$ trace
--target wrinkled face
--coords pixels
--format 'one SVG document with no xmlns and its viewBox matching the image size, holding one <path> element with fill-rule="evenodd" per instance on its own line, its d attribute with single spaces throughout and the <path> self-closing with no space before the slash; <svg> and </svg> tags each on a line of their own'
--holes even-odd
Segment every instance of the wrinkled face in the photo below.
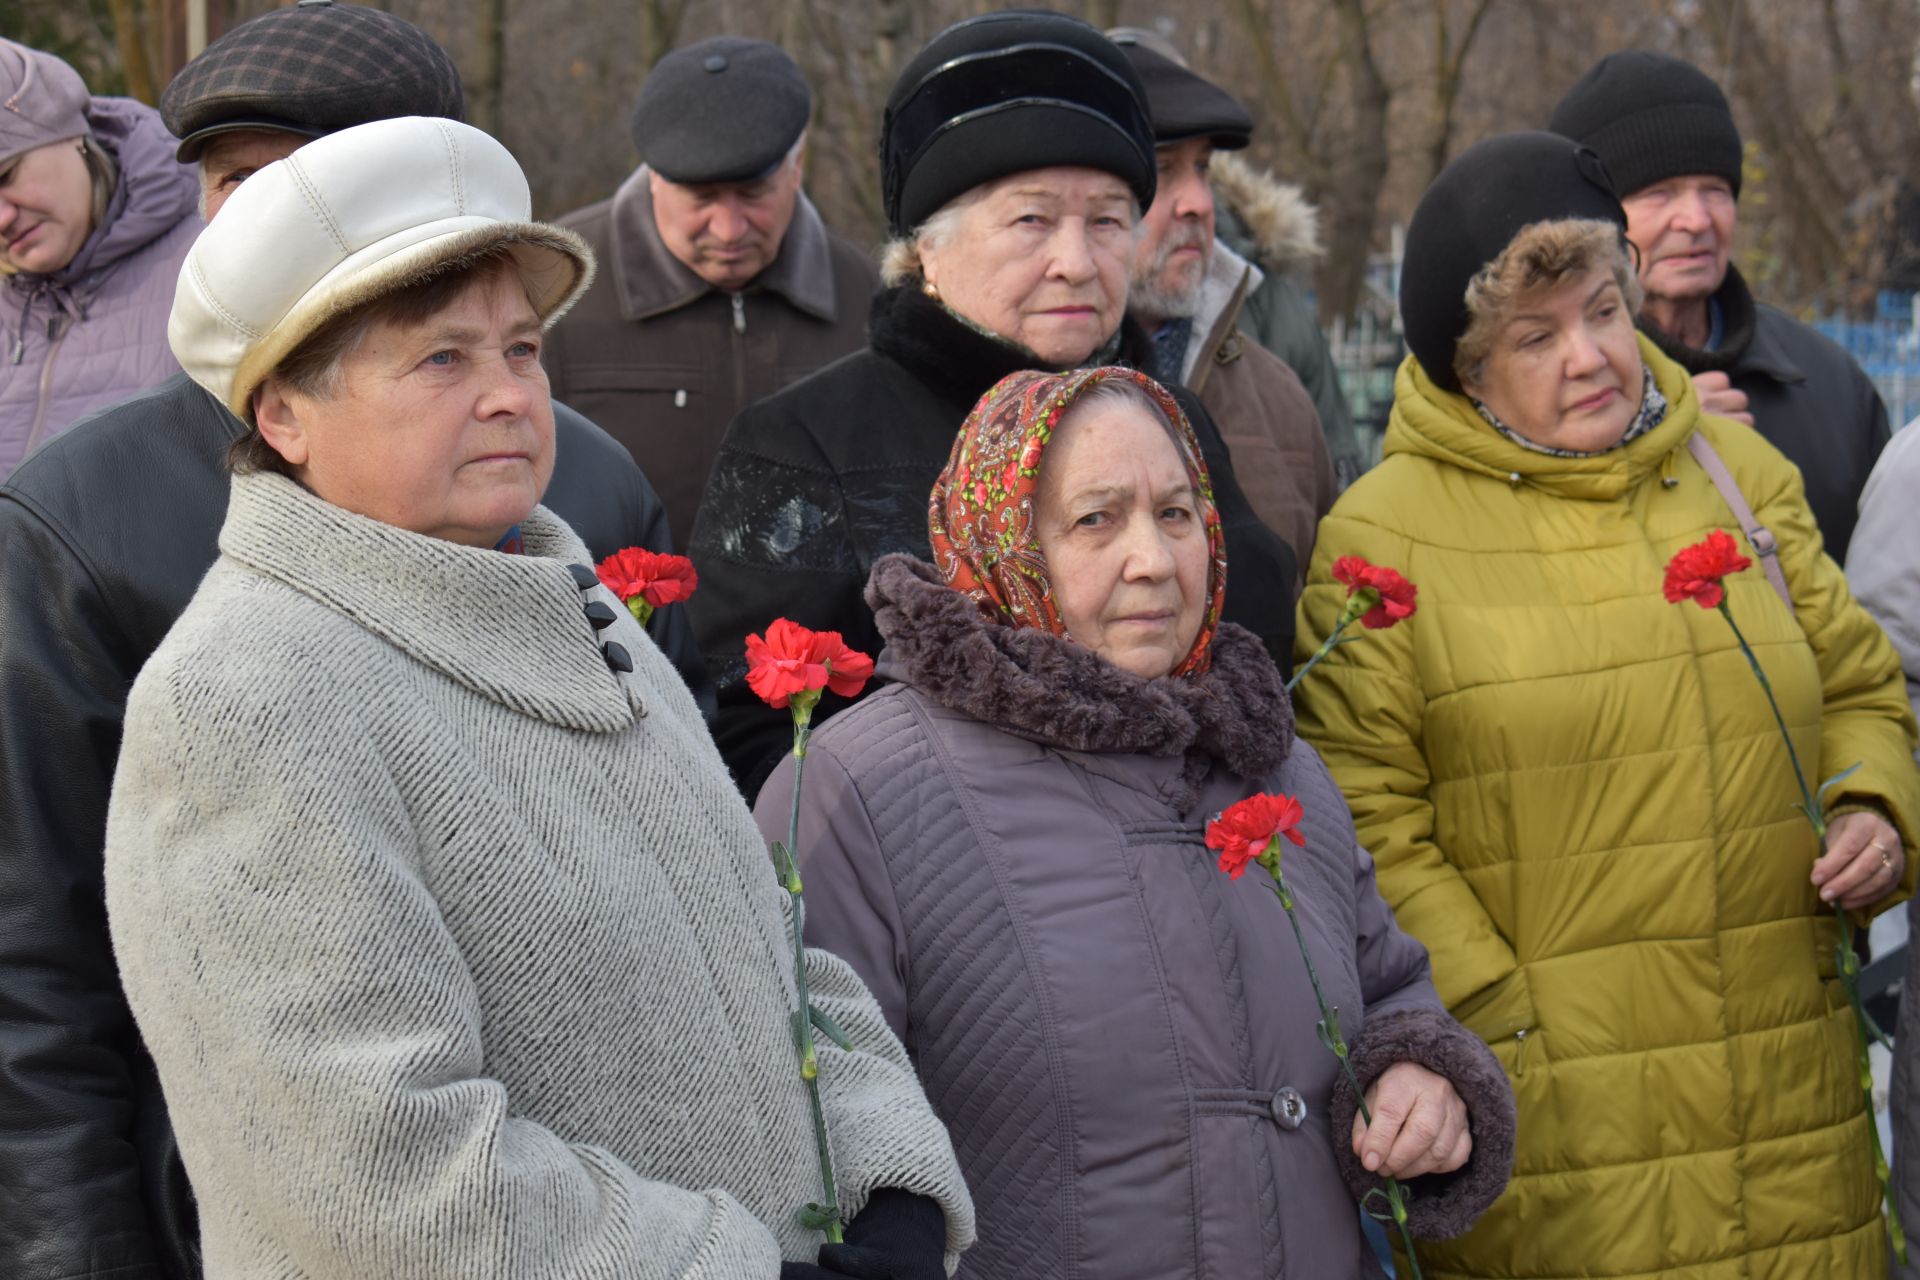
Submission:
<svg viewBox="0 0 1920 1280">
<path fill-rule="evenodd" d="M 1117 330 L 1125 309 L 1135 234 L 1134 201 L 1124 181 L 1103 171 L 1077 167 L 1056 167 L 1014 174 L 981 187 L 946 238 L 919 246 L 923 275 L 950 309 L 983 329 L 1026 348 L 1051 367 L 1065 367 L 1084 361 Z"/>
<path fill-rule="evenodd" d="M 17 272 L 52 274 L 67 266 L 80 251 L 93 229 L 92 178 L 76 138 L 33 148 L 0 165 L 0 240 L 7 264 Z"/>
<path fill-rule="evenodd" d="M 200 153 L 199 170 L 202 191 L 200 211 L 203 219 L 210 221 L 242 182 L 256 171 L 291 154 L 311 139 L 282 130 L 238 130 L 211 138 Z"/>
<path fill-rule="evenodd" d="M 1643 371 L 1634 324 L 1611 270 L 1596 268 L 1519 296 L 1506 323 L 1498 330 L 1477 378 L 1463 380 L 1463 386 L 1512 430 L 1541 445 L 1584 452 L 1602 450 L 1618 443 L 1638 413 L 1643 393 Z"/>
<path fill-rule="evenodd" d="M 1698 175 L 1672 178 L 1640 190 L 1621 201 L 1628 217 L 1628 235 L 1640 254 L 1639 276 L 1648 297 L 1684 301 L 1706 298 L 1716 291 L 1725 278 L 1736 229 L 1737 208 L 1732 188 L 1724 178 Z"/>
<path fill-rule="evenodd" d="M 1208 581 L 1208 545 L 1197 496 L 1167 428 L 1143 404 L 1102 400 L 1063 415 L 1043 456 L 1036 511 L 1039 546 L 1047 562 L 1055 601 L 1070 638 L 1126 671 L 1148 679 L 1167 675 L 1187 656 L 1204 618 Z"/>
<path fill-rule="evenodd" d="M 388 524 L 465 545 L 490 547 L 530 513 L 547 486 L 554 465 L 554 424 L 546 376 L 540 364 L 541 327 L 516 274 L 500 270 L 479 277 L 456 299 L 421 323 L 375 323 L 358 348 L 345 355 L 334 394 L 318 398 L 287 390 L 271 377 L 255 396 L 256 421 L 268 443 L 290 463 L 297 478 L 325 501 Z"/>
<path fill-rule="evenodd" d="M 650 172 L 649 177 L 656 226 L 667 249 L 706 282 L 721 290 L 734 291 L 743 287 L 775 261 L 794 213 L 802 182 L 802 156 L 798 150 L 769 175 L 749 183 L 678 185 Z"/>
<path fill-rule="evenodd" d="M 1157 148 L 1158 178 L 1155 201 L 1143 219 L 1143 231 L 1136 249 L 1129 305 L 1140 315 L 1155 321 L 1196 315 L 1200 291 L 1212 255 L 1215 230 L 1215 210 L 1208 172 L 1214 147 L 1208 138 L 1193 138 Z"/>
</svg>

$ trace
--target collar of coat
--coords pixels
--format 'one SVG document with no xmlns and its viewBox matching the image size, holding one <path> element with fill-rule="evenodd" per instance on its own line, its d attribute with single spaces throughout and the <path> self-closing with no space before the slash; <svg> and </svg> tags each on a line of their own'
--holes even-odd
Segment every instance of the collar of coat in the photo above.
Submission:
<svg viewBox="0 0 1920 1280">
<path fill-rule="evenodd" d="M 1687 370 L 1666 357 L 1645 334 L 1638 336 L 1641 353 L 1669 407 L 1663 422 L 1612 452 L 1578 457 L 1561 457 L 1530 450 L 1505 437 L 1484 421 L 1468 397 L 1438 388 L 1410 355 L 1396 374 L 1394 402 L 1383 447 L 1383 458 L 1403 453 L 1423 456 L 1518 486 L 1522 483 L 1564 497 L 1600 501 L 1616 500 L 1659 470 L 1670 456 L 1684 448 L 1700 417 L 1699 402 Z"/>
<path fill-rule="evenodd" d="M 684 307 L 711 292 L 721 292 L 672 255 L 660 237 L 653 213 L 648 169 L 642 165 L 622 183 L 612 200 L 609 266 L 624 319 L 643 320 Z M 774 262 L 745 286 L 744 292 L 775 292 L 797 309 L 829 323 L 835 319 L 838 307 L 828 230 L 804 191 L 797 196 L 793 217 Z"/>
<path fill-rule="evenodd" d="M 285 476 L 264 472 L 235 477 L 219 545 L 225 558 L 314 600 L 469 690 L 521 714 L 577 730 L 612 733 L 632 725 L 636 709 L 618 676 L 609 667 L 582 606 L 589 598 L 609 602 L 619 619 L 627 614 L 601 586 L 584 593 L 569 574 L 568 564 L 590 564 L 588 553 L 564 522 L 541 506 L 522 522 L 526 554 L 508 555 L 410 532 L 342 509 L 321 499 Z"/>
<path fill-rule="evenodd" d="M 1217 764 L 1246 779 L 1274 774 L 1291 751 L 1295 722 L 1282 676 L 1256 637 L 1239 626 L 1223 622 L 1216 632 L 1209 671 L 1192 679 L 1145 679 L 1122 670 L 1079 645 L 1041 629 L 1008 627 L 985 616 L 969 599 L 943 584 L 935 567 L 906 555 L 890 554 L 876 561 L 865 594 L 886 645 L 878 665 L 882 677 L 908 684 L 943 707 L 1046 746 L 1095 755 L 1123 754 L 1184 760 L 1178 776 L 1169 779 L 1168 801 L 1181 810 L 1192 806 L 1200 785 Z"/>
<path fill-rule="evenodd" d="M 967 415 L 981 396 L 1008 374 L 1037 367 L 1034 355 L 967 325 L 914 286 L 882 288 L 874 297 L 869 314 L 869 341 L 874 350 L 898 363 L 945 402 L 957 409 L 956 422 Z M 1151 342 L 1132 316 L 1123 317 L 1115 363 L 1137 368 L 1149 367 L 1146 358 Z"/>
<path fill-rule="evenodd" d="M 1778 383 L 1795 384 L 1806 382 L 1804 371 L 1777 340 L 1771 328 L 1759 326 L 1759 308 L 1738 269 L 1730 264 L 1722 285 L 1713 298 L 1720 308 L 1724 327 L 1721 345 L 1712 351 L 1689 347 L 1672 337 L 1643 314 L 1639 325 L 1664 353 L 1691 373 L 1722 371 L 1737 379 L 1750 374 L 1765 376 Z"/>
</svg>

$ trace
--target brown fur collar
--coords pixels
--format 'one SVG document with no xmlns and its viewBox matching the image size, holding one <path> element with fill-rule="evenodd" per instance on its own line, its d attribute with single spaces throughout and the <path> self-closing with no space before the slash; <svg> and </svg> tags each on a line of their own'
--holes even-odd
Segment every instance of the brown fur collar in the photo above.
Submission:
<svg viewBox="0 0 1920 1280">
<path fill-rule="evenodd" d="M 911 686 L 944 707 L 1046 745 L 1083 752 L 1185 757 L 1184 798 L 1168 797 L 1184 809 L 1216 763 L 1242 778 L 1257 779 L 1275 773 L 1290 752 L 1294 735 L 1293 715 L 1282 677 L 1257 638 L 1239 626 L 1222 623 L 1214 639 L 1211 670 L 1196 679 L 1143 679 L 1115 667 L 1089 650 L 1042 630 L 997 625 L 941 580 L 932 565 L 895 553 L 876 561 L 865 594 L 887 646 L 884 673 Z"/>
</svg>

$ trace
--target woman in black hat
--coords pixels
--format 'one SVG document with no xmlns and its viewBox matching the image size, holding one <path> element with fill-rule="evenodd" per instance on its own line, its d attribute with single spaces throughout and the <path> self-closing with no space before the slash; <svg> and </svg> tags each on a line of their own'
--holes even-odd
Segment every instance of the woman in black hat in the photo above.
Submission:
<svg viewBox="0 0 1920 1280">
<path fill-rule="evenodd" d="M 1688 374 L 1633 328 L 1638 295 L 1620 205 L 1595 154 L 1556 134 L 1491 138 L 1461 154 L 1424 196 L 1409 229 L 1400 302 L 1412 355 L 1400 368 L 1382 464 L 1353 484 L 1323 522 L 1301 609 L 1301 652 L 1327 636 L 1346 602 L 1332 562 L 1351 553 L 1393 565 L 1419 585 L 1419 613 L 1334 654 L 1300 688 L 1299 725 L 1340 781 L 1398 923 L 1429 947 L 1436 987 L 1456 1017 L 1491 1043 L 1515 1086 L 1519 1138 L 1509 1192 L 1466 1236 L 1422 1250 L 1429 1275 L 1865 1279 L 1884 1276 L 1886 1249 L 1862 1092 L 1854 1073 L 1853 1016 L 1835 982 L 1836 905 L 1866 913 L 1885 905 L 1900 886 L 1920 807 L 1898 659 L 1823 550 L 1796 468 L 1748 427 L 1703 412 Z M 1716 531 L 1754 530 L 1756 519 L 1778 539 L 1778 557 L 1725 578 L 1726 602 L 1768 673 L 1800 756 L 1816 779 L 1861 767 L 1826 795 L 1826 848 L 1793 806 L 1799 792 L 1768 703 L 1721 616 L 1663 596 L 1663 566 Z"/>
<path fill-rule="evenodd" d="M 752 796 L 791 740 L 788 716 L 764 708 L 744 683 L 743 639 L 778 616 L 841 633 L 853 647 L 873 650 L 878 636 L 862 593 L 874 560 L 890 551 L 928 556 L 927 496 L 963 421 L 979 396 L 1010 372 L 1146 361 L 1147 338 L 1124 319 L 1129 265 L 1141 213 L 1152 203 L 1156 178 L 1155 141 L 1137 74 L 1121 51 L 1083 21 L 1044 11 L 1005 11 L 961 22 L 938 35 L 905 67 L 886 104 L 881 160 L 890 228 L 888 283 L 872 304 L 868 347 L 746 410 L 731 426 L 709 482 L 690 546 L 703 583 L 692 607 L 696 631 L 721 683 L 718 743 L 744 790 Z M 1284 658 L 1291 641 L 1292 551 L 1252 512 L 1237 483 L 1218 431 L 1196 401 L 1181 394 L 1209 464 L 1235 570 L 1224 617 L 1244 624 Z M 817 718 L 845 706 L 829 694 Z"/>
</svg>

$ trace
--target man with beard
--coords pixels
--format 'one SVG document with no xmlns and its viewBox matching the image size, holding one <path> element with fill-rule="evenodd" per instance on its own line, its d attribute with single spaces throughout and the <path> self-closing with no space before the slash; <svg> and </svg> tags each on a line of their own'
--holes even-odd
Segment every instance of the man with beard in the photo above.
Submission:
<svg viewBox="0 0 1920 1280">
<path fill-rule="evenodd" d="M 1238 101 L 1165 54 L 1134 38 L 1120 43 L 1144 83 L 1156 144 L 1158 186 L 1136 247 L 1127 310 L 1153 338 L 1154 375 L 1165 383 L 1185 385 L 1198 396 L 1218 424 L 1247 497 L 1263 521 L 1290 542 L 1302 565 L 1310 562 L 1317 523 L 1337 494 L 1333 463 L 1318 414 L 1298 376 L 1284 362 L 1240 331 L 1236 322 L 1261 273 L 1215 237 L 1215 207 L 1207 173 L 1214 151 L 1245 148 L 1250 139 L 1252 119 Z"/>
</svg>

